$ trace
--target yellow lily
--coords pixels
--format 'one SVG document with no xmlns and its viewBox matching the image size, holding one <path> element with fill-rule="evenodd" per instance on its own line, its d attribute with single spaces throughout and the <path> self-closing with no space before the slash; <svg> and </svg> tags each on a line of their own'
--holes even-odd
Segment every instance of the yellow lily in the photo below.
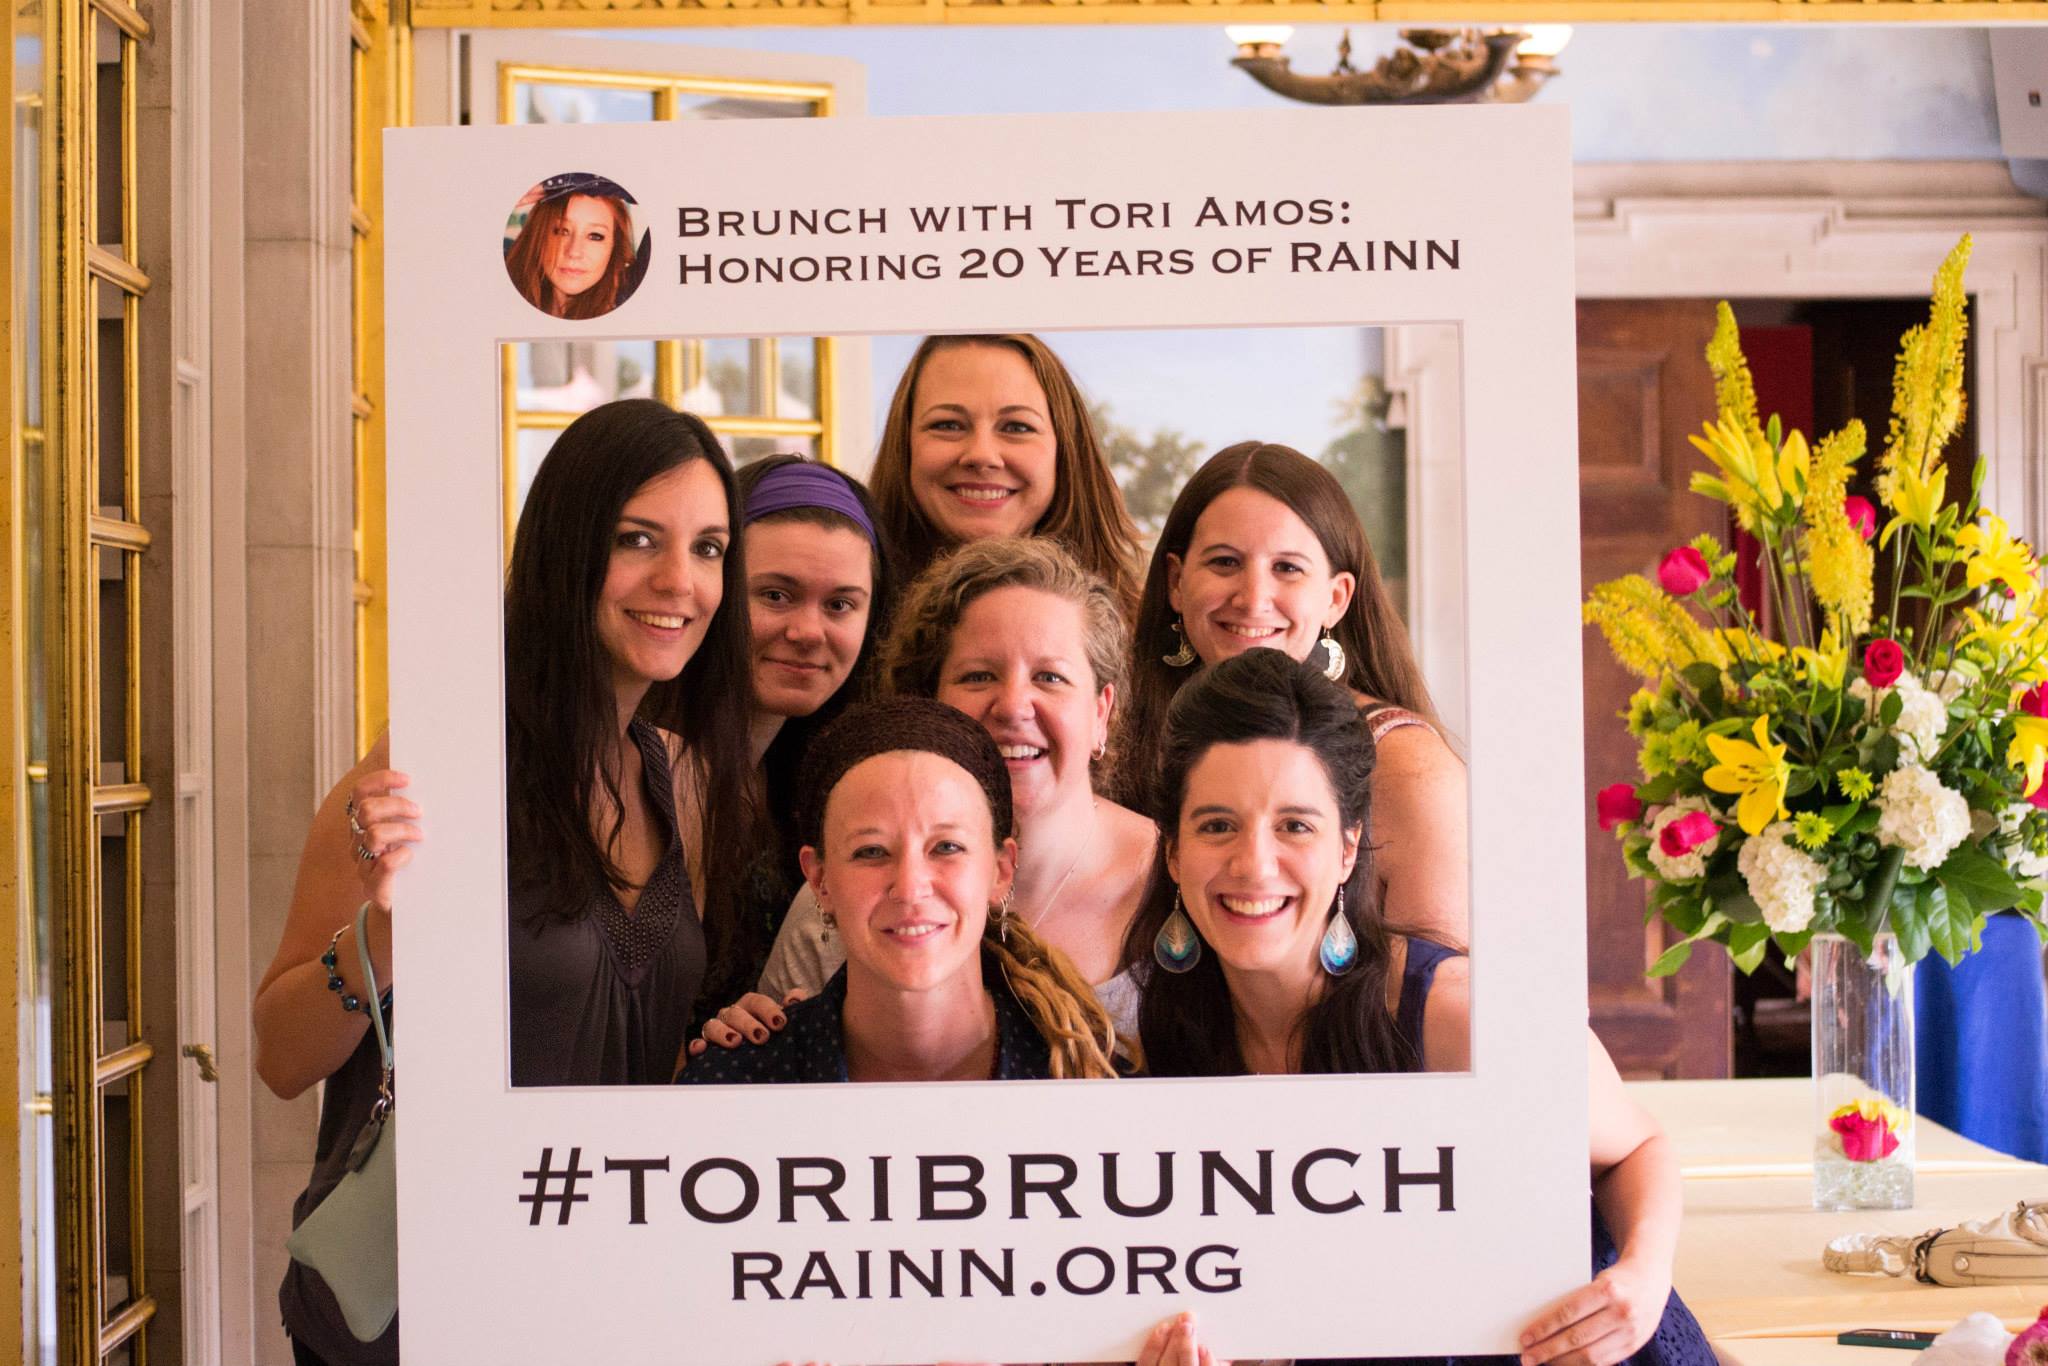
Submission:
<svg viewBox="0 0 2048 1366">
<path fill-rule="evenodd" d="M 1882 548 L 1900 525 L 1910 525 L 1925 531 L 1931 528 L 1943 505 L 1946 479 L 1945 466 L 1937 461 L 1923 477 L 1903 461 L 1879 478 L 1880 492 L 1885 501 L 1897 514 L 1884 530 L 1879 542 Z"/>
<path fill-rule="evenodd" d="M 2011 537 L 2006 522 L 1996 514 L 1985 512 L 1982 521 L 1964 527 L 1956 533 L 1956 544 L 1964 553 L 1965 580 L 1968 587 L 1977 589 L 1995 581 L 2005 584 L 2016 599 L 2030 598 L 2036 590 L 2037 561 L 2026 544 Z"/>
<path fill-rule="evenodd" d="M 1793 650 L 1794 656 L 1802 666 L 1808 679 L 1820 687 L 1833 690 L 1842 689 L 1849 657 L 1849 649 L 1838 644 L 1832 630 L 1823 633 L 1818 649 L 1799 647 Z"/>
<path fill-rule="evenodd" d="M 1962 610 L 1971 627 L 1958 642 L 1959 646 L 1983 640 L 1998 656 L 2003 656 L 2019 648 L 2037 622 L 2027 616 L 2018 614 L 2007 617 L 1987 616 L 1974 607 L 1967 607 Z"/>
<path fill-rule="evenodd" d="M 2022 795 L 2031 796 L 2042 782 L 2044 767 L 2048 767 L 2048 718 L 2016 713 L 2012 718 L 2015 733 L 2006 755 L 2008 764 L 2024 768 L 2027 777 Z"/>
<path fill-rule="evenodd" d="M 1776 513 L 1780 499 L 1777 472 L 1764 439 L 1745 430 L 1735 412 L 1723 409 L 1717 424 L 1705 424 L 1702 434 L 1687 439 L 1721 472 L 1719 477 L 1696 472 L 1690 482 L 1691 490 L 1726 503 L 1734 509 L 1739 524 L 1746 530 L 1755 531 L 1758 517 L 1770 518 Z"/>
<path fill-rule="evenodd" d="M 1755 743 L 1711 734 L 1706 742 L 1718 763 L 1702 776 L 1707 787 L 1719 793 L 1738 795 L 1737 820 L 1747 835 L 1757 835 L 1774 819 L 1789 816 L 1783 801 L 1791 772 L 1786 758 L 1787 746 L 1770 743 L 1768 716 L 1757 717 L 1754 728 Z"/>
<path fill-rule="evenodd" d="M 1795 502 L 1803 501 L 1811 473 L 1811 453 L 1805 437 L 1796 428 L 1783 433 L 1776 465 L 1777 480 L 1783 494 L 1789 494 Z"/>
</svg>

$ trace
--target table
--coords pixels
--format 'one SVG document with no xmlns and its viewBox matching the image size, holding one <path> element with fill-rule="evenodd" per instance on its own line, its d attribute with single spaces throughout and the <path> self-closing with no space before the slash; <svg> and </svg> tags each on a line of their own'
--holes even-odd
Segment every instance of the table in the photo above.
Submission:
<svg viewBox="0 0 2048 1366">
<path fill-rule="evenodd" d="M 2032 1322 L 2048 1298 L 2048 1285 L 1943 1289 L 1902 1278 L 1839 1275 L 1821 1267 L 1821 1250 L 1831 1238 L 1850 1233 L 1913 1234 L 2001 1212 L 2021 1199 L 2048 1199 L 2048 1169 L 1995 1152 L 1921 1118 L 1914 1209 L 1824 1214 L 1811 1209 L 1811 1083 L 1805 1079 L 1630 1083 L 1629 1093 L 1661 1122 L 1673 1140 L 1684 1176 L 1685 1212 L 1673 1281 L 1719 1350 L 1745 1366 L 1911 1366 L 1911 1359 L 1888 1349 L 1843 1348 L 1830 1341 L 1838 1331 L 1867 1327 L 1946 1329 L 1975 1309 L 1992 1312 L 2014 1331 Z"/>
<path fill-rule="evenodd" d="M 1661 1123 L 1677 1150 L 1682 1172 L 1688 1178 L 1810 1175 L 1813 1114 L 1813 1082 L 1807 1077 L 1728 1081 L 1633 1082 L 1626 1087 L 1631 1097 Z M 1922 1118 L 1917 1131 L 1916 1173 L 1921 1181 L 1934 1174 L 2015 1170 L 2029 1165 Z"/>
</svg>

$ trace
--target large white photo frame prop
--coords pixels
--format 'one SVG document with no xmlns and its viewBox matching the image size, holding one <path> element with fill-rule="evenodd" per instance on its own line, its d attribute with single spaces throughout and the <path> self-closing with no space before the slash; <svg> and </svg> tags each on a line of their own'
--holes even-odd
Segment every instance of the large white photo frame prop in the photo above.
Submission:
<svg viewBox="0 0 2048 1366">
<path fill-rule="evenodd" d="M 463 1363 L 1027 1360 L 1128 1360 L 1153 1322 L 1191 1307 L 1220 1358 L 1508 1351 L 1530 1313 L 1588 1276 L 1576 446 L 1569 138 L 1561 108 L 924 119 L 400 131 L 386 135 L 387 303 L 393 747 L 431 832 L 398 888 L 397 961 L 405 983 L 399 1173 L 403 1336 L 411 1366 Z M 499 345 L 515 339 L 1455 323 L 1462 335 L 1474 1002 L 1471 1074 L 901 1086 L 511 1090 L 506 1079 Z M 561 322 L 525 303 L 499 257 L 508 209 L 537 181 L 563 171 L 595 171 L 628 187 L 653 229 L 652 263 L 637 294 L 605 318 Z M 697 258 L 931 257 L 936 278 L 775 284 L 683 277 Z M 882 226 L 838 236 L 680 237 L 686 209 L 880 210 Z M 968 230 L 918 230 L 912 206 L 1028 209 Z M 1163 1153 L 1175 1190 L 1162 1212 L 1136 1217 L 1107 1207 L 1104 1166 L 1117 1160 L 1127 1207 L 1157 1195 Z M 1072 1159 L 1071 1219 L 1044 1193 L 1027 1193 L 1018 1219 L 1013 1182 L 1052 1179 Z M 834 1160 L 845 1173 L 833 1222 L 822 1200 L 782 1189 L 827 1181 Z M 889 1256 L 892 1249 L 941 1276 L 936 1293 Z M 1239 203 L 1264 206 L 1264 224 L 1230 225 Z M 1227 224 L 1197 221 L 1212 198 Z"/>
</svg>

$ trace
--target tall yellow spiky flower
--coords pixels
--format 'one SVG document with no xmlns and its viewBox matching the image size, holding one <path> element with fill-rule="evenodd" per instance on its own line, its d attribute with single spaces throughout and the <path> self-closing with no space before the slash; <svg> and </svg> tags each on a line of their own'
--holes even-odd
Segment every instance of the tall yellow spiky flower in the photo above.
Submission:
<svg viewBox="0 0 2048 1366">
<path fill-rule="evenodd" d="M 1706 350 L 1706 359 L 1715 378 L 1717 407 L 1725 420 L 1731 413 L 1741 429 L 1760 443 L 1763 437 L 1752 376 L 1740 343 L 1740 332 L 1729 303 L 1722 301 L 1717 304 L 1715 330 Z"/>
<path fill-rule="evenodd" d="M 1893 410 L 1878 481 L 1880 495 L 1899 521 L 1927 529 L 1940 510 L 1945 474 L 1940 454 L 1964 417 L 1963 348 L 1967 333 L 1967 311 L 1962 279 L 1974 242 L 1966 233 L 1936 271 L 1929 321 L 1905 333 L 1895 368 Z"/>
<path fill-rule="evenodd" d="M 1732 660 L 1726 647 L 1703 629 L 1684 606 L 1642 575 L 1630 575 L 1595 586 L 1582 608 L 1582 620 L 1600 627 L 1614 656 L 1623 666 L 1644 679 L 1655 681 L 1667 670 L 1677 672 L 1696 662 L 1708 662 L 1719 668 L 1726 668 Z"/>
<path fill-rule="evenodd" d="M 1873 609 L 1873 550 L 1848 519 L 1844 504 L 1854 464 L 1865 453 L 1866 437 L 1862 421 L 1854 420 L 1821 441 L 1812 461 L 1812 473 L 1803 507 L 1807 572 L 1819 602 L 1838 619 L 1838 636 L 1852 640 L 1868 629 Z"/>
</svg>

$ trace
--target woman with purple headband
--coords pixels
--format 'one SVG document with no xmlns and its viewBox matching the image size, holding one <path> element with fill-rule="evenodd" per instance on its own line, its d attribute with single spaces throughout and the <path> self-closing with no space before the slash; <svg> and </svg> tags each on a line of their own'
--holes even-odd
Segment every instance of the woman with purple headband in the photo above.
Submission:
<svg viewBox="0 0 2048 1366">
<path fill-rule="evenodd" d="M 778 455 L 744 466 L 738 474 L 747 572 L 747 608 L 751 637 L 751 748 L 777 838 L 755 858 L 741 891 L 742 913 L 750 918 L 759 945 L 771 943 L 802 881 L 795 828 L 796 771 L 813 735 L 867 690 L 868 666 L 887 623 L 892 587 L 889 562 L 864 485 L 837 469 L 793 455 Z M 761 998 L 752 1003 L 765 1013 L 776 1005 Z M 743 980 L 752 983 L 761 964 L 755 963 Z"/>
</svg>

